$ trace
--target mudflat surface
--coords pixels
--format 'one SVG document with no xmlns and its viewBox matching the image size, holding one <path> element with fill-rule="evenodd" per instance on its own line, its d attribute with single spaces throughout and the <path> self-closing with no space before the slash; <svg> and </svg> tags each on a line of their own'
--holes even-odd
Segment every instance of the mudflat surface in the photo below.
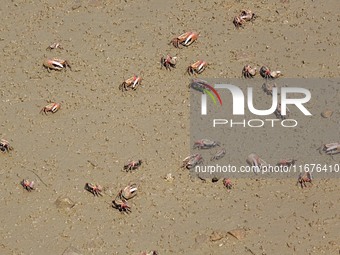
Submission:
<svg viewBox="0 0 340 255">
<path fill-rule="evenodd" d="M 189 79 L 185 71 L 188 65 L 199 59 L 204 59 L 210 64 L 204 73 L 205 77 L 228 78 L 239 77 L 243 66 L 248 63 L 258 66 L 267 65 L 273 69 L 283 71 L 286 77 L 313 78 L 340 77 L 339 26 L 339 1 L 263 1 L 256 3 L 237 1 L 122 1 L 12 1 L 1 5 L 0 112 L 0 137 L 8 140 L 15 149 L 9 153 L 0 155 L 1 206 L 0 211 L 0 254 L 63 254 L 69 247 L 80 254 L 137 254 L 149 250 L 156 250 L 162 254 L 339 254 L 340 246 L 340 210 L 339 179 L 316 179 L 313 186 L 303 189 L 296 186 L 296 179 L 236 179 L 232 190 L 228 193 L 221 183 L 203 182 L 190 176 L 181 166 L 182 160 L 190 152 L 189 131 Z M 120 189 L 133 182 L 139 185 L 138 195 L 129 201 L 133 212 L 126 216 L 111 207 L 111 202 Z M 188 30 L 200 31 L 200 38 L 188 48 L 177 49 L 168 44 L 171 39 Z M 68 59 L 73 69 L 65 72 L 48 71 L 42 67 L 43 60 L 52 57 Z M 245 8 L 253 10 L 259 17 L 238 31 L 232 24 L 232 18 Z M 118 85 L 133 74 L 143 74 L 143 83 L 136 91 L 120 92 Z M 159 58 L 168 53 L 178 56 L 177 68 L 170 72 L 160 68 Z M 60 102 L 63 106 L 57 113 L 45 116 L 38 113 L 48 100 Z M 86 182 L 98 183 L 104 187 L 103 197 L 95 197 L 83 189 Z M 136 171 L 129 174 L 121 170 L 128 159 L 142 159 L 145 163 Z M 339 104 L 325 102 L 325 108 L 333 109 L 334 113 L 326 126 L 339 126 Z M 35 181 L 37 189 L 29 193 L 20 186 L 20 181 L 25 178 Z M 240 241 L 226 233 L 239 227 L 247 233 Z M 60 42 L 65 49 L 49 51 L 45 48 L 53 42 Z M 309 138 L 309 133 L 299 129 L 301 140 Z M 310 160 L 319 155 L 315 148 L 311 148 Z M 240 151 L 238 161 L 245 159 L 249 153 Z M 169 172 L 174 178 L 171 182 L 163 179 Z M 334 133 L 329 133 L 329 142 L 336 142 Z M 339 163 L 339 156 L 334 154 L 333 163 Z M 70 204 L 59 203 L 66 196 Z M 334 97 L 340 99 L 339 92 L 334 91 Z M 293 153 L 299 158 L 299 147 Z M 265 144 L 271 150 L 271 140 Z M 226 149 L 233 150 L 232 144 Z"/>
</svg>

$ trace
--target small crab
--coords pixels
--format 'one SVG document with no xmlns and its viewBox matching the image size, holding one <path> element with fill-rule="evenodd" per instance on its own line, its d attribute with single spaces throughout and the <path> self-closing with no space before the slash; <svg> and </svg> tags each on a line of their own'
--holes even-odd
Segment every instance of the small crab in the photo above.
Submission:
<svg viewBox="0 0 340 255">
<path fill-rule="evenodd" d="M 141 165 L 143 161 L 141 160 L 133 161 L 135 160 L 131 160 L 127 162 L 124 166 L 124 170 L 128 171 L 127 172 L 129 171 L 138 169 Z"/>
<path fill-rule="evenodd" d="M 61 107 L 60 103 L 57 103 L 54 102 L 50 103 L 42 108 L 40 112 L 40 113 L 44 113 L 47 114 L 49 112 L 53 113 L 57 112 L 60 108 Z"/>
<path fill-rule="evenodd" d="M 233 185 L 232 184 L 231 180 L 228 178 L 224 178 L 223 181 L 223 186 L 228 189 L 231 189 Z"/>
<path fill-rule="evenodd" d="M 300 184 L 301 186 L 301 188 L 307 187 L 307 184 L 305 183 L 311 183 L 312 185 L 312 179 L 313 179 L 311 174 L 310 172 L 306 172 L 304 173 L 300 173 L 298 178 L 297 185 Z"/>
<path fill-rule="evenodd" d="M 102 196 L 101 191 L 102 193 L 102 187 L 99 185 L 95 185 L 91 183 L 86 183 L 85 186 L 85 190 L 86 190 L 90 192 L 95 196 Z"/>
<path fill-rule="evenodd" d="M 257 72 L 256 67 L 253 68 L 248 64 L 244 66 L 242 72 L 242 76 L 245 78 L 253 78 L 256 74 Z"/>
<path fill-rule="evenodd" d="M 10 152 L 8 151 L 13 150 L 13 148 L 7 140 L 3 139 L 1 139 L 0 142 L 0 150 L 3 152 Z"/>
<path fill-rule="evenodd" d="M 131 208 L 128 204 L 126 200 L 121 198 L 119 194 L 118 194 L 114 200 L 112 202 L 112 207 L 119 210 L 121 212 L 125 213 L 129 213 L 131 212 Z"/>
<path fill-rule="evenodd" d="M 247 158 L 246 162 L 253 167 L 254 172 L 258 172 L 259 169 L 261 169 L 261 167 L 267 165 L 267 163 L 256 154 L 255 153 L 251 153 Z"/>
<path fill-rule="evenodd" d="M 158 252 L 156 251 L 152 251 L 148 252 L 143 252 L 139 255 L 158 255 Z"/>
<path fill-rule="evenodd" d="M 131 88 L 132 90 L 136 90 L 139 85 L 141 85 L 142 79 L 142 77 L 140 76 L 135 75 L 131 77 L 123 82 L 119 87 L 119 90 L 120 88 L 123 92 L 124 90 L 126 91 Z"/>
<path fill-rule="evenodd" d="M 57 70 L 59 71 L 63 69 L 66 70 L 67 67 L 71 69 L 71 68 L 70 64 L 68 60 L 58 59 L 59 58 L 54 58 L 52 59 L 48 59 L 44 60 L 43 65 L 45 67 L 49 70 L 47 71 L 53 70 Z"/>
<path fill-rule="evenodd" d="M 191 65 L 187 68 L 187 71 L 189 75 L 192 75 L 196 73 L 197 74 L 199 74 L 203 72 L 207 66 L 208 65 L 206 61 L 200 60 L 198 61 L 197 61 Z"/>
<path fill-rule="evenodd" d="M 177 61 L 177 57 L 173 57 L 169 55 L 165 56 L 167 57 L 162 56 L 161 61 L 161 69 L 164 66 L 166 69 L 171 71 L 171 68 L 175 68 L 176 66 Z"/>
<path fill-rule="evenodd" d="M 280 166 L 284 166 L 282 167 L 288 166 L 286 167 L 294 166 L 296 161 L 298 160 L 294 159 L 284 160 L 286 159 L 282 160 L 281 160 L 275 165 Z"/>
<path fill-rule="evenodd" d="M 268 95 L 272 95 L 273 89 L 274 88 L 278 87 L 276 85 L 276 83 L 265 82 L 262 86 L 263 91 Z"/>
<path fill-rule="evenodd" d="M 236 28 L 243 27 L 243 26 L 245 22 L 254 20 L 256 17 L 255 13 L 254 13 L 250 10 L 242 10 L 240 15 L 234 17 L 233 22 Z"/>
<path fill-rule="evenodd" d="M 239 16 L 235 16 L 233 20 L 233 23 L 237 29 L 238 28 L 243 27 L 243 26 L 245 22 L 246 21 Z"/>
<path fill-rule="evenodd" d="M 197 165 L 203 163 L 203 159 L 201 155 L 199 154 L 194 154 L 192 155 L 191 155 L 187 157 L 183 160 L 183 164 L 182 167 L 184 167 L 188 169 L 192 169 L 193 168 Z"/>
<path fill-rule="evenodd" d="M 277 107 L 274 113 L 277 118 L 283 120 L 287 118 L 288 117 L 289 117 L 290 112 L 288 108 L 286 108 L 286 115 L 282 115 L 282 112 L 281 103 L 278 103 Z"/>
<path fill-rule="evenodd" d="M 56 43 L 56 42 L 52 44 L 47 47 L 46 50 L 60 49 L 64 49 L 63 48 L 60 43 Z"/>
<path fill-rule="evenodd" d="M 138 191 L 137 184 L 133 183 L 134 184 L 131 184 L 127 186 L 123 189 L 121 190 L 119 194 L 118 194 L 121 199 L 128 200 L 132 198 L 137 195 L 137 189 Z"/>
<path fill-rule="evenodd" d="M 195 141 L 193 148 L 196 149 L 194 148 L 203 149 L 207 149 L 212 148 L 218 146 L 220 146 L 219 142 L 214 141 L 207 139 L 203 139 Z"/>
<path fill-rule="evenodd" d="M 224 157 L 226 153 L 226 151 L 223 147 L 222 149 L 218 150 L 211 159 L 212 161 L 214 160 L 218 160 Z"/>
<path fill-rule="evenodd" d="M 328 143 L 330 144 L 326 144 L 322 145 L 319 149 L 320 154 L 322 151 L 329 155 L 337 154 L 340 153 L 340 143 Z"/>
<path fill-rule="evenodd" d="M 263 78 L 270 79 L 268 78 L 274 79 L 279 77 L 283 75 L 281 71 L 272 71 L 267 67 L 266 66 L 262 66 L 260 70 L 260 74 Z"/>
<path fill-rule="evenodd" d="M 187 46 L 191 45 L 197 39 L 199 35 L 199 33 L 193 32 L 187 32 L 171 40 L 169 44 L 172 44 L 174 47 L 179 48 L 180 48 L 180 45 Z"/>
<path fill-rule="evenodd" d="M 255 13 L 254 13 L 250 10 L 242 10 L 240 16 L 239 16 L 242 20 L 247 21 L 251 21 L 255 19 L 256 17 Z"/>
<path fill-rule="evenodd" d="M 21 186 L 22 184 L 23 188 L 30 192 L 30 191 L 34 190 L 34 181 L 30 181 L 26 179 L 25 179 L 21 181 Z"/>
</svg>

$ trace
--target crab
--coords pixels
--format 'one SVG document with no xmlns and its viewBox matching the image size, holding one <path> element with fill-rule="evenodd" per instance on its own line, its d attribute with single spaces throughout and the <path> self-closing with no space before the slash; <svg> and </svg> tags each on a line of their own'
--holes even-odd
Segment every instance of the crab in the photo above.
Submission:
<svg viewBox="0 0 340 255">
<path fill-rule="evenodd" d="M 254 13 L 250 10 L 242 10 L 240 16 L 239 16 L 242 20 L 247 21 L 251 21 L 255 19 L 256 17 L 255 13 Z"/>
<path fill-rule="evenodd" d="M 197 61 L 191 65 L 187 68 L 187 71 L 189 75 L 192 75 L 196 73 L 197 74 L 199 74 L 203 72 L 207 66 L 208 65 L 206 61 L 200 60 L 198 61 Z"/>
<path fill-rule="evenodd" d="M 125 199 L 121 199 L 119 195 L 119 193 L 116 198 L 112 201 L 112 207 L 119 210 L 120 212 L 125 213 L 130 213 L 131 211 L 131 207 L 130 207 Z"/>
<path fill-rule="evenodd" d="M 242 72 L 242 76 L 245 78 L 253 78 L 256 74 L 257 72 L 256 67 L 253 68 L 248 64 L 244 66 Z"/>
<path fill-rule="evenodd" d="M 255 13 L 254 13 L 250 10 L 242 10 L 240 15 L 234 17 L 233 22 L 236 28 L 243 27 L 243 26 L 245 22 L 254 20 L 256 17 Z"/>
<path fill-rule="evenodd" d="M 68 60 L 58 59 L 59 58 L 55 58 L 51 59 L 48 59 L 44 60 L 43 65 L 48 71 L 52 70 L 56 70 L 59 71 L 63 69 L 66 70 L 67 68 L 67 67 L 71 69 L 71 68 L 70 64 Z"/>
<path fill-rule="evenodd" d="M 50 103 L 42 108 L 40 112 L 41 113 L 45 113 L 47 115 L 48 112 L 54 113 L 58 111 L 59 110 L 61 106 L 60 103 L 57 103 L 54 102 Z"/>
<path fill-rule="evenodd" d="M 131 184 L 127 186 L 123 189 L 122 189 L 118 195 L 120 198 L 124 200 L 128 200 L 132 198 L 137 195 L 137 191 L 138 189 L 137 184 L 133 183 L 134 184 Z"/>
<path fill-rule="evenodd" d="M 288 108 L 286 108 L 286 115 L 282 115 L 281 103 L 278 103 L 277 107 L 274 113 L 278 119 L 284 120 L 285 119 L 288 117 L 289 117 L 290 112 Z"/>
<path fill-rule="evenodd" d="M 232 183 L 230 179 L 228 178 L 224 178 L 223 181 L 223 186 L 228 189 L 231 189 L 232 187 Z"/>
<path fill-rule="evenodd" d="M 274 88 L 278 87 L 276 85 L 276 83 L 265 82 L 262 86 L 263 91 L 268 95 L 272 95 L 273 89 Z"/>
<path fill-rule="evenodd" d="M 47 47 L 46 50 L 60 49 L 64 49 L 63 48 L 60 43 L 56 43 L 56 42 L 52 44 Z"/>
<path fill-rule="evenodd" d="M 101 191 L 102 193 L 102 187 L 99 185 L 95 185 L 91 183 L 86 183 L 85 186 L 85 190 L 86 190 L 90 192 L 95 196 L 102 196 Z"/>
<path fill-rule="evenodd" d="M 148 252 L 143 252 L 139 255 L 158 255 L 158 252 L 156 251 L 152 251 Z"/>
<path fill-rule="evenodd" d="M 177 61 L 177 57 L 173 57 L 169 55 L 165 56 L 167 57 L 162 56 L 161 61 L 161 69 L 163 66 L 167 69 L 165 70 L 170 70 L 171 72 L 171 68 L 175 68 L 176 66 Z"/>
<path fill-rule="evenodd" d="M 132 90 L 136 90 L 139 85 L 141 85 L 142 79 L 142 77 L 140 76 L 135 75 L 131 77 L 123 82 L 119 87 L 120 90 L 124 91 L 124 90 L 126 91 L 131 88 Z"/>
<path fill-rule="evenodd" d="M 198 154 L 193 154 L 187 157 L 183 160 L 183 164 L 182 167 L 184 167 L 188 169 L 192 169 L 193 168 L 197 165 L 203 163 L 203 159 L 201 155 L 201 154 L 196 153 Z"/>
<path fill-rule="evenodd" d="M 340 153 L 340 143 L 328 143 L 330 144 L 326 144 L 322 145 L 319 149 L 320 154 L 322 151 L 329 155 L 337 154 Z"/>
<path fill-rule="evenodd" d="M 272 71 L 266 66 L 262 66 L 260 69 L 260 74 L 263 78 L 270 79 L 268 78 L 274 79 L 279 77 L 283 75 L 281 71 Z"/>
<path fill-rule="evenodd" d="M 22 184 L 23 188 L 30 192 L 31 191 L 35 189 L 34 186 L 34 181 L 30 181 L 26 179 L 24 179 L 21 181 L 21 186 Z"/>
<path fill-rule="evenodd" d="M 237 29 L 238 28 L 243 27 L 243 26 L 245 22 L 246 21 L 239 16 L 235 16 L 233 20 L 233 23 Z"/>
<path fill-rule="evenodd" d="M 290 160 L 283 159 L 285 160 L 280 160 L 277 164 L 277 166 L 281 166 L 285 167 L 285 166 L 287 167 L 294 166 L 296 161 L 298 160 L 294 159 L 288 159 Z"/>
<path fill-rule="evenodd" d="M 195 141 L 193 148 L 196 149 L 194 148 L 203 149 L 207 149 L 212 148 L 218 146 L 220 146 L 219 142 L 214 141 L 207 139 L 203 139 Z"/>
<path fill-rule="evenodd" d="M 311 183 L 312 185 L 312 179 L 313 179 L 311 174 L 310 172 L 306 172 L 304 173 L 300 173 L 298 177 L 297 185 L 300 184 L 301 186 L 301 188 L 307 187 L 307 184 L 305 183 Z"/>
<path fill-rule="evenodd" d="M 7 140 L 3 139 L 1 139 L 0 142 L 0 150 L 3 152 L 10 152 L 8 151 L 13 150 L 13 148 Z"/>
<path fill-rule="evenodd" d="M 222 149 L 218 150 L 211 159 L 212 161 L 214 160 L 218 160 L 224 157 L 226 153 L 226 151 L 223 147 Z"/>
<path fill-rule="evenodd" d="M 254 172 L 259 172 L 257 171 L 263 167 L 261 166 L 264 166 L 268 164 L 256 154 L 255 153 L 251 153 L 247 158 L 246 161 L 249 165 L 253 167 Z"/>
<path fill-rule="evenodd" d="M 127 172 L 129 171 L 138 169 L 141 165 L 143 161 L 141 160 L 133 161 L 135 160 L 131 160 L 127 162 L 124 166 L 124 170 L 128 171 Z"/>
<path fill-rule="evenodd" d="M 199 35 L 199 33 L 193 32 L 187 32 L 171 40 L 169 44 L 172 44 L 174 47 L 179 48 L 180 48 L 180 45 L 187 46 L 191 45 L 197 39 Z"/>
</svg>

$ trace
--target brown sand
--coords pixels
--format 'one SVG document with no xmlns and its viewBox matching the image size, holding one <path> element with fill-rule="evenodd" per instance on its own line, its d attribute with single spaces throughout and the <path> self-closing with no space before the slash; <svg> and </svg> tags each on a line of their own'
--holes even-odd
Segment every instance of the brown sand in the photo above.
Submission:
<svg viewBox="0 0 340 255">
<path fill-rule="evenodd" d="M 266 65 L 284 72 L 287 77 L 340 77 L 339 32 L 339 0 L 319 1 L 264 0 L 255 4 L 242 1 L 127 1 L 76 0 L 72 1 L 8 1 L 1 5 L 1 23 L 0 46 L 2 50 L 0 65 L 1 93 L 0 136 L 9 140 L 15 148 L 11 153 L 1 155 L 0 254 L 62 254 L 70 245 L 83 254 L 136 254 L 153 248 L 162 254 L 339 254 L 340 245 L 339 222 L 340 200 L 338 179 L 316 181 L 312 188 L 302 189 L 295 186 L 295 180 L 234 180 L 234 189 L 228 193 L 220 183 L 203 183 L 197 179 L 191 180 L 187 171 L 180 168 L 181 161 L 189 152 L 189 103 L 188 76 L 183 74 L 187 65 L 202 57 L 211 64 L 204 74 L 208 77 L 239 77 L 243 64 Z M 130 182 L 137 182 L 140 186 L 139 195 L 131 201 L 133 212 L 129 215 L 120 214 L 109 205 L 118 191 Z M 195 30 L 201 33 L 199 40 L 190 47 L 179 50 L 167 44 L 173 37 L 188 30 Z M 65 72 L 49 72 L 40 65 L 45 57 L 61 57 L 69 60 L 74 70 Z M 231 20 L 243 8 L 250 8 L 260 17 L 253 23 L 246 24 L 245 29 L 235 30 Z M 137 91 L 124 93 L 117 89 L 123 79 L 143 71 L 144 83 Z M 179 56 L 178 68 L 170 72 L 160 69 L 159 60 L 162 54 L 168 53 Z M 39 115 L 40 108 L 46 104 L 46 100 L 62 102 L 62 109 L 54 115 Z M 96 182 L 105 187 L 104 197 L 94 197 L 83 189 L 85 182 Z M 142 159 L 146 162 L 134 173 L 122 172 L 123 163 L 130 158 Z M 54 203 L 60 195 L 67 195 L 76 205 L 67 211 Z M 24 178 L 36 181 L 37 189 L 29 194 L 18 184 Z M 246 235 L 241 241 L 225 233 L 236 228 L 246 229 Z M 57 41 L 63 45 L 64 50 L 45 51 L 46 46 Z M 168 173 L 173 173 L 174 182 L 167 182 L 162 178 Z M 339 107 L 332 118 L 338 125 Z M 240 159 L 248 155 L 240 152 Z"/>
</svg>

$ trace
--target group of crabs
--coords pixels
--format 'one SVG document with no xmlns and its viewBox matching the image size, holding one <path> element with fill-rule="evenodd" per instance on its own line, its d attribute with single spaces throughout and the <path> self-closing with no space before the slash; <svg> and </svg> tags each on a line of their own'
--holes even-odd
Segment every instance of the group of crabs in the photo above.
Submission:
<svg viewBox="0 0 340 255">
<path fill-rule="evenodd" d="M 269 166 L 258 154 L 252 153 L 247 157 L 246 161 L 254 170 L 254 172 L 259 171 L 263 167 Z M 194 168 L 198 165 L 203 163 L 203 158 L 200 153 L 197 153 L 187 156 L 183 161 L 182 167 L 183 167 L 189 170 Z M 194 142 L 193 149 L 209 149 L 220 146 L 219 142 L 206 139 L 202 139 Z M 323 152 L 328 155 L 332 155 L 340 153 L 340 143 L 332 143 L 328 144 L 325 144 L 318 148 L 319 152 L 321 153 Z M 312 174 L 309 172 L 299 173 L 297 184 L 300 184 L 302 188 L 307 187 L 307 183 L 312 184 Z M 276 165 L 283 167 L 289 167 L 296 164 L 297 159 L 284 159 L 279 161 Z M 218 160 L 224 157 L 226 153 L 226 149 L 222 148 L 215 153 L 211 159 L 212 160 Z M 232 181 L 228 178 L 223 178 L 223 185 L 228 189 L 232 189 Z"/>
<path fill-rule="evenodd" d="M 131 207 L 127 201 L 136 196 L 138 188 L 137 183 L 133 183 L 120 190 L 116 197 L 112 201 L 112 207 L 118 210 L 123 213 L 131 213 Z M 91 193 L 95 196 L 102 196 L 103 189 L 101 185 L 90 183 L 86 183 L 84 189 Z M 142 160 L 129 160 L 124 166 L 124 170 L 128 172 L 128 171 L 132 171 L 137 169 L 142 165 Z M 30 192 L 35 189 L 34 185 L 34 181 L 29 181 L 31 180 L 23 179 L 20 184 L 24 187 L 23 188 Z M 14 149 L 8 142 L 2 139 L 0 143 L 0 149 L 3 151 L 8 151 Z M 4 150 L 1 149 L 4 148 Z"/>
<path fill-rule="evenodd" d="M 131 212 L 131 208 L 128 204 L 127 201 L 136 195 L 137 189 L 137 184 L 131 184 L 121 190 L 112 202 L 114 208 L 127 213 Z M 177 48 L 189 46 L 199 38 L 199 33 L 195 32 L 187 32 L 172 39 L 169 44 Z M 53 70 L 60 71 L 72 68 L 68 60 L 56 58 L 44 60 L 43 65 L 48 71 Z M 243 27 L 246 22 L 255 20 L 256 16 L 251 10 L 242 10 L 239 16 L 234 17 L 233 22 L 236 28 Z M 134 75 L 120 84 L 119 89 L 124 90 L 136 90 L 142 81 L 142 76 Z M 183 161 L 183 167 L 190 169 L 203 162 L 202 156 L 198 153 L 186 157 Z M 189 75 L 198 74 L 202 73 L 208 65 L 206 61 L 199 60 L 187 67 L 187 71 Z M 269 79 L 275 79 L 282 75 L 282 71 L 271 71 L 267 66 L 262 66 L 259 71 L 260 75 L 264 78 Z M 166 57 L 162 56 L 161 61 L 161 68 L 165 67 L 166 71 L 176 67 L 177 61 L 177 57 L 172 57 L 169 53 Z M 319 150 L 331 155 L 340 153 L 340 143 L 331 143 L 322 145 Z M 194 148 L 205 149 L 219 146 L 219 143 L 206 139 L 202 139 L 194 143 Z M 247 163 L 256 167 L 260 167 L 266 165 L 265 161 L 260 158 L 257 154 L 251 153 L 247 159 Z M 56 113 L 60 108 L 62 104 L 54 102 L 50 102 L 39 111 L 46 114 L 51 113 Z M 90 183 L 85 183 L 85 189 L 96 196 L 101 196 L 103 188 L 99 185 Z M 246 64 L 241 71 L 244 78 L 253 78 L 257 73 L 257 68 Z M 142 164 L 142 160 L 133 161 L 133 160 L 124 165 L 124 169 L 128 171 L 137 169 Z M 312 176 L 308 173 L 299 175 L 298 182 L 303 188 L 307 182 L 312 183 Z M 0 150 L 3 152 L 10 152 L 13 148 L 7 140 L 1 138 L 0 143 Z M 24 180 L 20 184 L 28 191 L 34 190 L 34 181 Z M 272 95 L 272 89 L 277 85 L 269 83 L 264 83 L 263 88 L 268 95 Z M 217 160 L 223 157 L 226 153 L 225 149 L 220 149 L 212 158 L 212 160 Z M 206 82 L 196 79 L 191 82 L 191 87 L 196 89 Z M 279 161 L 278 165 L 287 166 L 294 164 L 296 160 L 283 160 Z M 60 43 L 54 43 L 46 48 L 50 50 L 57 49 L 63 49 Z M 223 183 L 226 188 L 231 189 L 232 185 L 230 179 L 224 179 Z M 280 104 L 278 105 L 275 113 L 278 118 L 286 118 L 281 115 Z"/>
</svg>

